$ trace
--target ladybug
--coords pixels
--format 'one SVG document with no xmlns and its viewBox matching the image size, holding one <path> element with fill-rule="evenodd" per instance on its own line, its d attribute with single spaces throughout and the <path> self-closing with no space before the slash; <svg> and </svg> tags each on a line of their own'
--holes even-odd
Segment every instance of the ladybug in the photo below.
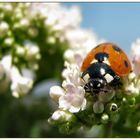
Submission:
<svg viewBox="0 0 140 140">
<path fill-rule="evenodd" d="M 82 76 L 81 76 L 83 80 L 84 80 L 86 84 L 85 84 L 84 88 L 86 92 L 94 93 L 98 93 L 102 91 L 104 92 L 108 92 L 111 89 L 118 88 L 118 86 L 122 84 L 120 79 L 128 75 L 132 70 L 131 64 L 125 52 L 120 48 L 116 45 L 112 43 L 103 43 L 101 44 L 100 44 L 91 50 L 85 58 L 81 67 Z"/>
</svg>

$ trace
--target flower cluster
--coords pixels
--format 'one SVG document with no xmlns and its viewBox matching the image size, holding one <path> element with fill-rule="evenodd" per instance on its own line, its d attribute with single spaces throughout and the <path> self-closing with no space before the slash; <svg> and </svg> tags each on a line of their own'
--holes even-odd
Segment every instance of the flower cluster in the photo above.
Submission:
<svg viewBox="0 0 140 140">
<path fill-rule="evenodd" d="M 139 87 L 140 83 L 140 74 L 139 76 L 140 72 L 140 39 L 138 39 L 133 43 L 132 44 L 131 50 L 132 54 L 131 52 L 132 59 L 131 57 L 132 61 L 133 71 L 128 77 L 127 82 L 125 79 L 125 86 L 126 94 L 133 96 L 138 96 L 140 93 L 140 85 Z"/>
<path fill-rule="evenodd" d="M 19 97 L 28 93 L 31 89 L 33 85 L 34 78 L 26 76 L 26 72 L 22 73 L 26 68 L 29 72 L 30 70 L 31 75 L 34 75 L 34 70 L 38 68 L 38 64 L 36 63 L 40 58 L 40 50 L 38 45 L 30 39 L 30 38 L 27 34 L 28 28 L 32 25 L 31 21 L 27 16 L 27 11 L 29 7 L 30 4 L 26 3 L 14 3 L 1 3 L 0 6 L 0 13 L 1 11 L 0 18 L 1 22 L 0 23 L 0 37 L 1 45 L 0 58 L 1 72 L 0 70 L 1 80 L 0 84 L 1 90 L 2 88 L 1 93 L 9 92 L 9 88 L 11 91 L 13 96 L 15 97 Z"/>
<path fill-rule="evenodd" d="M 79 112 L 80 110 L 84 110 L 86 105 L 85 92 L 83 88 L 81 87 L 82 83 L 81 78 L 80 80 L 80 75 L 78 67 L 75 65 L 70 65 L 67 63 L 65 64 L 66 66 L 68 68 L 63 71 L 63 76 L 65 79 L 62 84 L 62 88 L 58 86 L 55 86 L 50 89 L 50 94 L 51 98 L 58 102 L 59 104 L 59 108 L 65 110 L 67 110 L 72 113 Z"/>
<path fill-rule="evenodd" d="M 0 78 L 1 82 L 0 86 L 6 89 L 4 91 L 5 93 L 10 85 L 11 93 L 16 97 L 23 95 L 28 93 L 32 87 L 34 82 L 38 82 L 47 78 L 53 77 L 55 76 L 59 78 L 60 72 L 63 67 L 63 54 L 66 48 L 70 48 L 72 41 L 68 38 L 69 34 L 75 30 L 79 26 L 81 19 L 80 11 L 78 7 L 73 7 L 69 8 L 69 10 L 60 4 L 56 3 L 0 3 L 0 36 L 1 46 L 0 57 L 1 61 L 0 66 Z M 30 71 L 30 75 L 26 76 L 27 74 L 27 70 L 25 73 L 25 69 Z M 59 62 L 55 63 L 57 59 Z M 6 59 L 8 55 L 9 59 Z M 7 66 L 9 63 L 9 67 Z"/>
</svg>

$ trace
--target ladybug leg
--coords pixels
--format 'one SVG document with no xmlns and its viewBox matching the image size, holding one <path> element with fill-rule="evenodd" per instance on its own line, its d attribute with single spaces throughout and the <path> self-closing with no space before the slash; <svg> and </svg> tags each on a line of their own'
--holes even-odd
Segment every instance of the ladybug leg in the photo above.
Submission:
<svg viewBox="0 0 140 140">
<path fill-rule="evenodd" d="M 89 70 L 87 70 L 83 72 L 81 77 L 85 83 L 88 83 L 88 81 L 90 77 L 88 71 Z"/>
<path fill-rule="evenodd" d="M 87 83 L 87 85 L 86 83 L 84 87 L 85 91 L 85 92 L 89 92 L 90 94 L 91 90 L 89 86 L 89 83 Z"/>
<path fill-rule="evenodd" d="M 113 80 L 110 84 L 110 86 L 117 87 L 121 86 L 122 84 L 120 80 L 120 77 L 116 75 L 112 78 L 115 78 Z"/>
</svg>

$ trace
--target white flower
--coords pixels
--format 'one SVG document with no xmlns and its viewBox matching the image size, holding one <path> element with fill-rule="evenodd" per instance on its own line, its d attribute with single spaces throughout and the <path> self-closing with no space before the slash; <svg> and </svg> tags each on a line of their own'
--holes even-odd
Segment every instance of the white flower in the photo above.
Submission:
<svg viewBox="0 0 140 140">
<path fill-rule="evenodd" d="M 127 79 L 124 81 L 122 82 L 124 82 L 125 92 L 127 95 L 135 95 L 133 96 L 138 95 L 139 95 L 140 91 L 140 79 L 138 75 L 137 75 L 133 72 L 128 75 L 128 79 Z"/>
<path fill-rule="evenodd" d="M 134 71 L 137 75 L 140 74 L 140 39 L 138 39 L 133 43 L 132 44 L 131 50 L 132 54 L 132 60 L 134 65 L 133 66 L 134 68 L 133 69 Z"/>
<path fill-rule="evenodd" d="M 27 60 L 29 60 L 40 59 L 41 57 L 39 51 L 39 46 L 38 46 L 34 43 L 30 41 L 25 41 L 24 43 L 26 51 L 26 55 L 25 56 Z"/>
<path fill-rule="evenodd" d="M 4 43 L 5 45 L 10 46 L 13 44 L 14 40 L 13 38 L 9 37 L 10 38 L 5 38 Z"/>
<path fill-rule="evenodd" d="M 126 94 L 131 95 L 138 95 L 140 91 L 140 89 L 134 85 L 133 81 L 132 83 L 125 87 L 126 93 Z"/>
<path fill-rule="evenodd" d="M 22 18 L 20 21 L 21 28 L 22 27 L 28 27 L 30 23 L 29 21 L 30 20 L 26 18 Z"/>
<path fill-rule="evenodd" d="M 62 84 L 63 90 L 61 87 L 57 86 L 51 88 L 50 91 L 50 95 L 56 102 L 57 100 L 59 104 L 59 108 L 64 110 L 68 110 L 68 111 L 73 113 L 78 112 L 81 110 L 84 110 L 86 106 L 86 100 L 84 96 L 85 96 L 85 92 L 82 86 L 81 87 L 82 83 L 80 76 L 80 70 L 78 66 L 76 65 L 70 65 L 69 63 L 65 63 L 66 67 L 67 67 L 63 72 L 63 76 L 65 79 L 63 83 Z"/>
<path fill-rule="evenodd" d="M 69 49 L 65 51 L 64 56 L 64 57 L 68 62 L 72 64 L 72 63 L 77 64 L 78 67 L 81 67 L 82 63 L 84 58 L 83 51 L 79 50 L 75 50 Z"/>
<path fill-rule="evenodd" d="M 19 96 L 27 94 L 32 87 L 33 83 L 32 79 L 26 78 L 28 77 L 23 77 L 19 72 L 17 68 L 13 66 L 11 70 L 11 78 L 12 82 L 11 87 L 12 93 L 14 97 L 18 98 Z"/>
<path fill-rule="evenodd" d="M 12 12 L 13 8 L 11 4 L 7 3 L 8 4 L 4 4 L 3 7 L 6 12 Z"/>
<path fill-rule="evenodd" d="M 25 55 L 25 51 L 26 51 L 24 47 L 22 47 L 18 46 L 16 49 L 16 54 L 18 54 L 20 56 L 24 56 Z"/>
<path fill-rule="evenodd" d="M 52 4 L 44 3 L 31 3 L 29 9 L 30 17 L 36 17 L 38 14 L 43 16 L 46 17 L 47 17 L 48 13 L 49 12 L 51 8 L 55 8 L 53 9 L 57 8 L 57 5 L 59 4 L 50 3 Z"/>
<path fill-rule="evenodd" d="M 74 27 L 79 25 L 79 24 L 81 20 L 80 12 L 78 7 L 74 7 L 70 8 L 69 9 L 68 11 L 67 8 L 63 7 L 61 4 L 57 3 L 33 3 L 29 6 L 29 10 L 30 16 L 29 18 L 36 17 L 38 15 L 42 16 L 46 18 L 45 22 L 46 26 L 50 26 L 49 25 L 53 26 L 53 29 L 56 30 L 66 30 L 68 28 Z"/>
<path fill-rule="evenodd" d="M 5 56 L 4 56 L 0 62 L 0 80 L 1 78 L 0 83 L 0 87 L 1 91 L 0 92 L 3 93 L 7 92 L 11 79 L 10 81 L 10 76 L 11 64 L 12 60 L 11 57 L 12 59 L 11 55 L 7 55 Z"/>
<path fill-rule="evenodd" d="M 57 17 L 58 17 L 56 21 L 56 25 L 55 23 L 54 28 L 56 30 L 60 30 L 65 31 L 69 29 L 74 28 L 80 25 L 78 24 L 81 22 L 81 18 L 80 11 L 78 7 L 72 7 L 68 10 L 64 7 L 61 6 L 61 8 L 60 6 L 58 10 L 57 8 Z M 56 14 L 55 15 L 56 17 Z"/>
<path fill-rule="evenodd" d="M 71 64 L 71 65 L 67 62 L 65 62 L 66 69 L 64 69 L 63 73 L 62 71 L 62 76 L 67 80 L 63 82 L 70 83 L 71 83 L 75 85 L 76 86 L 78 86 L 82 84 L 81 77 L 80 68 L 75 64 Z"/>
<path fill-rule="evenodd" d="M 3 57 L 1 61 L 1 65 L 2 63 L 4 70 L 5 68 L 5 72 L 9 77 L 10 73 L 10 72 L 12 64 L 12 56 L 11 55 L 7 55 Z"/>
<path fill-rule="evenodd" d="M 62 74 L 65 79 L 63 83 L 62 84 L 62 85 L 66 92 L 65 95 L 60 97 L 59 100 L 59 108 L 61 108 L 65 110 L 69 110 L 71 112 L 77 112 L 81 110 L 84 110 L 86 106 L 86 100 L 84 96 L 85 96 L 85 92 L 82 86 L 81 86 L 82 84 L 80 72 L 80 70 L 78 66 L 73 64 L 74 65 L 70 65 L 70 64 L 66 62 L 65 64 L 66 68 L 63 72 Z"/>
<path fill-rule="evenodd" d="M 5 34 L 6 36 L 6 32 L 7 33 L 9 28 L 9 24 L 7 22 L 3 21 L 1 21 L 0 24 L 0 38 L 2 35 L 2 38 Z"/>
<path fill-rule="evenodd" d="M 128 75 L 128 79 L 131 81 L 135 79 L 136 78 L 136 74 L 133 72 Z"/>
<path fill-rule="evenodd" d="M 78 112 L 81 110 L 79 109 L 84 110 L 86 106 L 86 99 L 84 97 L 85 94 L 83 88 L 81 87 L 74 87 L 74 85 L 67 85 L 67 89 L 68 93 L 67 91 L 66 95 L 60 97 L 59 100 L 59 108 L 61 108 L 65 110 L 68 110 L 73 113 Z"/>
<path fill-rule="evenodd" d="M 87 49 L 88 50 L 84 53 L 86 53 L 90 50 L 86 48 L 90 47 L 90 49 L 94 47 L 94 45 L 95 47 L 97 43 L 96 41 L 97 39 L 95 35 L 92 31 L 85 30 L 80 28 L 76 28 L 74 29 L 70 29 L 66 31 L 68 32 L 65 32 L 66 39 L 69 41 L 70 45 L 70 47 L 74 49 L 75 48 L 79 48 L 83 47 L 81 48 L 85 50 Z"/>
</svg>

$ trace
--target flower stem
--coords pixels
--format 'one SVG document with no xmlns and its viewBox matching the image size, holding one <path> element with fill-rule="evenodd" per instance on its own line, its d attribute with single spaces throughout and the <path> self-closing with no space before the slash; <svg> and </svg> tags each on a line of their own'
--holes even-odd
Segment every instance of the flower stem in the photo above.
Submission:
<svg viewBox="0 0 140 140">
<path fill-rule="evenodd" d="M 108 122 L 108 123 L 104 125 L 104 137 L 107 138 L 111 138 L 112 136 L 112 126 L 113 126 L 111 121 Z"/>
</svg>

